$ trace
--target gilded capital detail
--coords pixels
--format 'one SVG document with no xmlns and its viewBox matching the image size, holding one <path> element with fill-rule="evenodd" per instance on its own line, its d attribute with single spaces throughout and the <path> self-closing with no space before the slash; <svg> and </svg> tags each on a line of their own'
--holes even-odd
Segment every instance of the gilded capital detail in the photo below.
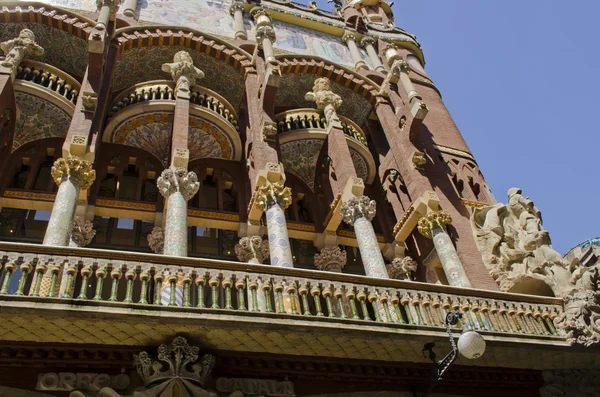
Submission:
<svg viewBox="0 0 600 397">
<path fill-rule="evenodd" d="M 418 231 L 425 237 L 431 239 L 432 237 L 432 231 L 435 227 L 439 227 L 447 225 L 452 223 L 452 218 L 446 211 L 441 210 L 439 211 L 431 212 L 429 213 L 418 221 Z"/>
<path fill-rule="evenodd" d="M 328 271 L 341 273 L 347 262 L 347 254 L 345 250 L 341 250 L 337 245 L 333 247 L 327 247 L 323 248 L 320 252 L 314 255 L 314 263 L 316 268 L 323 271 Z"/>
<path fill-rule="evenodd" d="M 239 244 L 234 247 L 236 255 L 241 262 L 259 263 L 259 264 L 269 257 L 269 243 L 267 240 L 263 240 L 261 236 L 256 235 L 254 236 L 240 238 Z"/>
<path fill-rule="evenodd" d="M 367 196 L 363 196 L 359 197 L 354 197 L 343 203 L 340 210 L 343 221 L 350 225 L 354 225 L 355 220 L 358 218 L 365 218 L 371 221 L 376 214 L 376 202 Z"/>
<path fill-rule="evenodd" d="M 291 204 L 292 198 L 291 188 L 285 186 L 283 182 L 274 182 L 257 188 L 256 195 L 256 206 L 262 211 L 264 211 L 271 205 L 276 203 L 285 210 Z"/>
<path fill-rule="evenodd" d="M 190 200 L 198 191 L 200 184 L 198 181 L 197 175 L 193 172 L 188 172 L 186 168 L 176 167 L 172 166 L 164 170 L 157 181 L 157 186 L 163 197 L 167 198 L 172 194 L 176 192 L 181 193 L 186 200 Z"/>
<path fill-rule="evenodd" d="M 179 51 L 174 56 L 173 63 L 166 63 L 162 65 L 162 71 L 171 74 L 172 79 L 176 82 L 176 92 L 189 92 L 191 87 L 195 85 L 197 79 L 201 79 L 204 77 L 204 73 L 198 68 L 193 65 L 193 59 L 187 51 Z"/>
<path fill-rule="evenodd" d="M 324 77 L 322 78 L 317 78 L 314 83 L 312 92 L 306 92 L 305 99 L 316 103 L 318 109 L 324 110 L 325 115 L 328 123 L 337 118 L 336 110 L 342 105 L 342 99 L 340 95 L 336 94 L 332 91 L 330 79 Z"/>
<path fill-rule="evenodd" d="M 417 270 L 417 262 L 413 260 L 410 256 L 407 256 L 402 258 L 395 258 L 391 263 L 386 266 L 389 275 L 391 279 L 408 280 L 412 280 L 412 273 Z"/>
<path fill-rule="evenodd" d="M 60 186 L 61 183 L 68 178 L 79 184 L 80 190 L 87 190 L 93 183 L 96 177 L 96 172 L 92 169 L 92 165 L 90 162 L 74 157 L 69 157 L 68 159 L 60 158 L 55 161 L 51 170 L 51 174 L 56 184 Z"/>
<path fill-rule="evenodd" d="M 5 59 L 0 62 L 0 65 L 9 68 L 14 72 L 22 60 L 26 56 L 40 56 L 44 54 L 44 48 L 39 45 L 35 42 L 35 35 L 30 29 L 22 29 L 17 38 L 0 43 L 0 49 L 5 53 Z"/>
</svg>

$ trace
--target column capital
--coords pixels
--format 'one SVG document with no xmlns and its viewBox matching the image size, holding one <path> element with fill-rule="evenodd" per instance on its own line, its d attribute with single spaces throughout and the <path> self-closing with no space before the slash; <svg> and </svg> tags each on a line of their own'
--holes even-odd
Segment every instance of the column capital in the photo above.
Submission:
<svg viewBox="0 0 600 397">
<path fill-rule="evenodd" d="M 71 239 L 78 247 L 83 247 L 89 244 L 96 234 L 96 230 L 93 229 L 93 223 L 90 221 L 85 221 L 85 222 L 78 217 L 75 217 L 72 222 Z"/>
<path fill-rule="evenodd" d="M 150 248 L 157 254 L 162 254 L 164 249 L 164 232 L 163 228 L 159 226 L 154 226 L 150 234 L 148 234 L 147 239 Z"/>
<path fill-rule="evenodd" d="M 198 181 L 197 175 L 193 172 L 188 172 L 186 168 L 179 168 L 172 166 L 163 171 L 157 181 L 157 186 L 163 197 L 167 198 L 172 194 L 176 192 L 181 193 L 186 200 L 190 200 L 198 191 L 200 184 Z"/>
<path fill-rule="evenodd" d="M 244 12 L 245 10 L 245 6 L 243 2 L 239 1 L 234 1 L 230 7 L 229 11 L 231 16 L 234 16 L 235 12 L 238 11 Z"/>
<path fill-rule="evenodd" d="M 357 40 L 357 35 L 355 32 L 351 31 L 345 31 L 342 37 L 342 41 L 345 42 L 352 41 L 356 42 Z"/>
<path fill-rule="evenodd" d="M 51 174 L 56 184 L 60 186 L 61 183 L 68 178 L 71 178 L 78 182 L 81 190 L 88 190 L 96 178 L 96 172 L 92 168 L 92 164 L 88 161 L 73 157 L 69 157 L 68 159 L 60 158 L 55 161 L 51 170 Z"/>
<path fill-rule="evenodd" d="M 430 212 L 421 218 L 418 222 L 418 230 L 424 237 L 428 238 L 432 238 L 432 231 L 435 227 L 439 227 L 447 225 L 452 223 L 451 215 L 446 212 L 442 210 L 438 210 L 440 211 Z"/>
<path fill-rule="evenodd" d="M 25 56 L 40 56 L 44 54 L 44 48 L 36 43 L 34 33 L 28 29 L 22 29 L 20 32 L 18 37 L 4 42 L 0 43 L 0 49 L 5 53 L 5 59 L 0 64 L 0 66 L 10 69 L 10 73 L 15 72 L 20 63 Z"/>
<path fill-rule="evenodd" d="M 363 196 L 359 197 L 353 197 L 343 203 L 340 211 L 343 221 L 350 225 L 354 225 L 356 218 L 361 217 L 367 218 L 370 222 L 376 214 L 376 203 L 367 196 Z"/>
<path fill-rule="evenodd" d="M 376 41 L 373 37 L 367 36 L 363 36 L 360 42 L 360 45 L 364 47 L 368 46 L 369 45 L 374 45 Z"/>
<path fill-rule="evenodd" d="M 110 13 L 111 17 L 114 17 L 120 6 L 123 4 L 124 0 L 96 0 L 96 6 L 99 11 L 103 6 L 109 6 L 110 8 Z"/>
<path fill-rule="evenodd" d="M 263 240 L 261 236 L 255 235 L 254 236 L 244 237 L 239 240 L 239 244 L 236 244 L 234 248 L 236 255 L 241 262 L 252 262 L 260 264 L 269 257 L 269 243 L 267 240 Z"/>
<path fill-rule="evenodd" d="M 327 247 L 323 248 L 320 252 L 314 255 L 314 263 L 316 268 L 323 271 L 328 271 L 341 273 L 347 262 L 347 255 L 346 251 L 341 250 L 337 245 L 332 247 Z"/>
<path fill-rule="evenodd" d="M 276 40 L 276 36 L 274 28 L 270 25 L 264 25 L 262 26 L 258 26 L 256 29 L 255 35 L 257 43 L 259 48 L 263 48 L 263 43 L 262 43 L 264 39 L 268 39 L 273 44 Z"/>
<path fill-rule="evenodd" d="M 386 266 L 389 275 L 391 279 L 408 280 L 412 280 L 412 272 L 415 272 L 417 269 L 417 262 L 413 260 L 410 256 L 406 256 L 401 258 L 399 257 L 395 258 L 392 262 Z"/>
<path fill-rule="evenodd" d="M 196 80 L 204 78 L 204 73 L 198 68 L 193 65 L 193 59 L 187 51 L 179 51 L 174 56 L 173 63 L 166 63 L 162 65 L 162 71 L 171 74 L 172 79 L 176 82 L 176 97 L 181 93 L 189 93 L 191 87 L 196 84 Z"/>
<path fill-rule="evenodd" d="M 332 92 L 331 83 L 329 79 L 325 77 L 321 78 L 317 78 L 314 83 L 313 91 L 306 93 L 305 99 L 316 103 L 317 108 L 325 111 L 326 119 L 328 123 L 337 118 L 336 110 L 341 106 L 343 102 L 341 96 Z"/>
<path fill-rule="evenodd" d="M 276 203 L 284 209 L 285 209 L 291 204 L 292 198 L 291 188 L 285 187 L 283 182 L 279 181 L 280 182 L 271 183 L 258 187 L 256 191 L 256 206 L 262 211 L 268 208 L 272 203 Z"/>
</svg>

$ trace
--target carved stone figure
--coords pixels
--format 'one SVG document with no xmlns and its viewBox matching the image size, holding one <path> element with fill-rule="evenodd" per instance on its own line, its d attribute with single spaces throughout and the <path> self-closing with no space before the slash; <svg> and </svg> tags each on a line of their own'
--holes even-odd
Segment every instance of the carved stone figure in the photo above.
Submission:
<svg viewBox="0 0 600 397">
<path fill-rule="evenodd" d="M 239 260 L 243 262 L 255 263 L 259 264 L 269 257 L 269 244 L 267 240 L 263 240 L 261 236 L 242 237 L 237 245 L 234 248 L 236 254 Z"/>
<path fill-rule="evenodd" d="M 591 345 L 600 343 L 600 294 L 598 290 L 600 278 L 598 274 L 600 265 L 583 266 L 576 257 L 570 264 L 550 246 L 551 242 L 548 232 L 543 230 L 541 213 L 530 199 L 522 195 L 521 189 L 513 188 L 508 191 L 508 204 L 501 204 L 475 209 L 471 221 L 478 247 L 482 254 L 484 263 L 503 291 L 543 294 L 550 290 L 555 296 L 565 299 L 566 309 L 564 314 L 554 319 L 555 328 L 574 344 Z"/>
<path fill-rule="evenodd" d="M 179 51 L 174 56 L 174 63 L 166 63 L 162 65 L 162 71 L 166 72 L 171 74 L 172 78 L 176 83 L 176 92 L 189 92 L 191 87 L 196 84 L 196 80 L 204 78 L 204 73 L 198 68 L 193 65 L 193 60 L 189 53 L 185 51 Z"/>
<path fill-rule="evenodd" d="M 155 226 L 147 237 L 147 240 L 150 248 L 157 254 L 162 254 L 164 247 L 164 232 L 163 227 Z"/>
<path fill-rule="evenodd" d="M 96 232 L 93 228 L 93 223 L 90 221 L 82 221 L 79 217 L 75 217 L 72 224 L 71 239 L 78 247 L 83 247 L 89 244 L 96 234 Z"/>
<path fill-rule="evenodd" d="M 188 172 L 186 168 L 176 167 L 171 166 L 170 168 L 164 170 L 157 181 L 157 186 L 163 197 L 168 198 L 173 193 L 177 191 L 181 193 L 187 201 L 195 195 L 199 188 L 200 184 L 196 175 L 194 172 Z"/>
<path fill-rule="evenodd" d="M 331 90 L 331 84 L 329 79 L 324 77 L 325 78 L 319 78 L 315 80 L 312 92 L 308 92 L 305 96 L 305 99 L 316 103 L 318 109 L 324 110 L 325 116 L 328 123 L 334 120 L 337 120 L 337 115 L 336 111 L 342 104 L 342 98 Z"/>
<path fill-rule="evenodd" d="M 44 54 L 44 48 L 38 45 L 35 41 L 35 35 L 30 29 L 22 29 L 17 38 L 0 43 L 0 49 L 5 53 L 5 59 L 0 64 L 2 66 L 16 70 L 22 60 L 26 56 L 40 56 Z"/>
<path fill-rule="evenodd" d="M 393 279 L 406 280 L 412 280 L 412 273 L 417 270 L 417 262 L 413 260 L 410 256 L 408 256 L 401 258 L 396 258 L 391 262 L 393 263 L 386 265 L 389 276 Z"/>
<path fill-rule="evenodd" d="M 545 384 L 540 390 L 541 397 L 555 397 L 559 396 L 568 397 L 600 397 L 600 371 L 596 369 L 561 369 L 559 370 L 551 370 L 543 371 L 542 374 Z"/>
<path fill-rule="evenodd" d="M 342 270 L 345 266 L 347 261 L 347 254 L 345 250 L 341 250 L 337 245 L 332 247 L 325 247 L 318 253 L 314 255 L 314 263 L 316 268 L 323 271 L 342 272 Z"/>
</svg>

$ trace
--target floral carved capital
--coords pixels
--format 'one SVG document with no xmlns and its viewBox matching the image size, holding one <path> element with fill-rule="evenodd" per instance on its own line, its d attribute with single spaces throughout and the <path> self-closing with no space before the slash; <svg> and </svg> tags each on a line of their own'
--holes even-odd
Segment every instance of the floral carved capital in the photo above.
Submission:
<svg viewBox="0 0 600 397">
<path fill-rule="evenodd" d="M 82 247 L 86 246 L 89 244 L 96 234 L 96 230 L 93 229 L 93 223 L 90 221 L 82 221 L 79 217 L 75 217 L 72 224 L 71 239 L 77 246 Z"/>
<path fill-rule="evenodd" d="M 13 69 L 16 69 L 24 56 L 40 56 L 44 54 L 44 48 L 39 45 L 35 42 L 35 35 L 30 29 L 22 29 L 17 38 L 0 43 L 0 49 L 5 53 L 5 59 L 1 61 L 0 65 L 6 67 Z"/>
<path fill-rule="evenodd" d="M 57 185 L 60 185 L 65 179 L 72 179 L 74 183 L 79 184 L 80 190 L 87 190 L 91 186 L 95 179 L 97 173 L 92 169 L 92 165 L 90 162 L 74 157 L 69 157 L 68 159 L 60 158 L 54 162 L 51 172 L 53 178 Z"/>
<path fill-rule="evenodd" d="M 261 263 L 269 257 L 269 244 L 267 240 L 263 240 L 261 236 L 242 237 L 237 245 L 234 248 L 236 255 L 241 262 L 250 262 L 254 259 L 257 263 Z"/>
<path fill-rule="evenodd" d="M 345 250 L 341 250 L 337 245 L 333 247 L 327 247 L 323 248 L 320 252 L 314 255 L 314 263 L 316 268 L 323 271 L 342 272 L 342 270 L 345 266 L 347 261 L 347 254 Z"/>
<path fill-rule="evenodd" d="M 367 196 L 362 196 L 360 197 L 353 197 L 347 201 L 342 204 L 340 211 L 343 219 L 346 223 L 350 225 L 354 225 L 355 220 L 360 217 L 367 218 L 370 222 L 376 214 L 376 203 Z"/>
<path fill-rule="evenodd" d="M 276 36 L 275 31 L 273 27 L 269 25 L 264 25 L 257 28 L 255 34 L 256 40 L 260 49 L 263 45 L 262 43 L 264 39 L 268 39 L 273 44 L 276 40 Z"/>
<path fill-rule="evenodd" d="M 292 200 L 292 196 L 291 189 L 283 184 L 283 182 L 277 182 L 273 183 L 269 183 L 263 186 L 257 187 L 256 193 L 256 204 L 260 211 L 264 211 L 271 205 L 276 203 L 277 204 L 284 209 L 288 208 Z"/>
<path fill-rule="evenodd" d="M 411 257 L 407 256 L 402 258 L 395 258 L 392 262 L 386 266 L 389 275 L 391 279 L 408 280 L 412 280 L 412 273 L 417 270 L 417 263 Z"/>
<path fill-rule="evenodd" d="M 432 212 L 429 213 L 418 221 L 418 230 L 421 234 L 427 238 L 432 238 L 432 230 L 437 226 L 444 226 L 452 223 L 452 217 L 446 212 L 442 210 L 438 211 Z"/>
<path fill-rule="evenodd" d="M 193 59 L 187 51 L 179 51 L 174 56 L 173 63 L 164 63 L 161 68 L 163 72 L 170 73 L 173 80 L 176 84 L 176 92 L 189 92 L 191 87 L 196 84 L 197 79 L 202 79 L 205 75 L 203 71 L 193 65 Z"/>
<path fill-rule="evenodd" d="M 200 184 L 198 181 L 197 175 L 193 172 L 188 172 L 186 168 L 172 166 L 163 171 L 157 181 L 157 186 L 163 197 L 167 198 L 173 193 L 178 192 L 182 194 L 186 200 L 190 200 L 198 191 Z"/>
<path fill-rule="evenodd" d="M 147 239 L 150 248 L 157 254 L 162 254 L 164 247 L 164 231 L 162 227 L 154 226 L 150 234 L 148 234 Z"/>
</svg>

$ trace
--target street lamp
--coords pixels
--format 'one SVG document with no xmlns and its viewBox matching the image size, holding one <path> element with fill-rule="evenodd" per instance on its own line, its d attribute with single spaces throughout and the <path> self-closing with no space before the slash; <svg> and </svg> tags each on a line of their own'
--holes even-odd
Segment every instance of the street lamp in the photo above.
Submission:
<svg viewBox="0 0 600 397">
<path fill-rule="evenodd" d="M 444 323 L 447 331 L 452 349 L 443 359 L 438 362 L 436 360 L 436 354 L 432 351 L 436 344 L 432 342 L 424 345 L 423 351 L 424 357 L 428 351 L 428 356 L 435 365 L 429 382 L 422 397 L 427 397 L 431 392 L 437 383 L 442 380 L 443 376 L 449 367 L 454 363 L 457 358 L 459 353 L 464 357 L 468 359 L 475 359 L 480 357 L 485 353 L 486 343 L 481 335 L 471 328 L 468 321 L 464 321 L 462 327 L 462 333 L 457 342 L 455 342 L 452 332 L 451 327 L 457 324 L 463 315 L 458 311 L 454 310 L 447 313 Z M 417 397 L 417 393 L 413 393 L 415 397 Z"/>
</svg>

